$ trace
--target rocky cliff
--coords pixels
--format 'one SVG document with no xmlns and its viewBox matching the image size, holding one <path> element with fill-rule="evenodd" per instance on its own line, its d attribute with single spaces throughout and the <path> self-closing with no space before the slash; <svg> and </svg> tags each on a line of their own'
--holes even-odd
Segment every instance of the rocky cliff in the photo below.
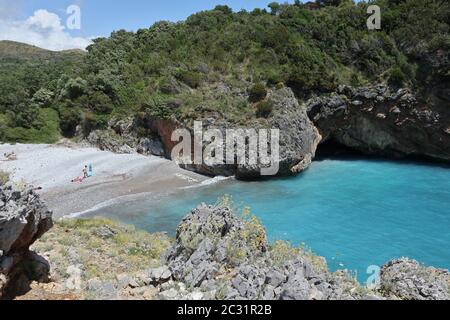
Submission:
<svg viewBox="0 0 450 320">
<path fill-rule="evenodd" d="M 226 129 L 280 129 L 280 154 L 278 175 L 290 175 L 298 173 L 306 169 L 314 158 L 320 143 L 331 141 L 365 154 L 398 158 L 415 157 L 446 162 L 450 162 L 450 104 L 440 94 L 439 99 L 434 95 L 417 95 L 410 89 L 394 89 L 385 85 L 355 88 L 341 85 L 335 93 L 310 99 L 300 105 L 291 89 L 286 87 L 270 90 L 264 100 L 273 108 L 267 117 L 246 119 L 244 124 L 236 124 L 217 112 L 195 119 L 203 122 L 203 130 L 218 129 L 226 136 Z M 156 119 L 148 114 L 139 119 L 132 119 L 110 122 L 110 130 L 95 131 L 88 137 L 88 141 L 102 148 L 118 152 L 137 152 L 171 158 L 171 152 L 176 143 L 171 140 L 173 131 L 180 128 L 190 130 L 193 138 L 193 119 L 176 120 L 172 119 Z M 251 179 L 260 178 L 261 163 L 254 165 L 209 165 L 205 163 L 199 165 L 179 163 L 184 168 L 211 176 L 226 176 L 235 175 L 240 179 Z M 137 132 L 144 127 L 147 134 L 139 138 Z"/>
<path fill-rule="evenodd" d="M 27 291 L 27 287 L 32 280 L 44 280 L 49 271 L 49 267 L 46 261 L 34 253 L 30 252 L 29 247 L 41 236 L 52 227 L 52 214 L 38 196 L 32 189 L 18 190 L 14 188 L 11 184 L 0 186 L 0 299 L 4 298 L 8 298 Z"/>
<path fill-rule="evenodd" d="M 306 104 L 309 116 L 322 134 L 324 141 L 331 140 L 366 154 L 378 155 L 392 157 L 419 157 L 448 162 L 450 158 L 450 103 L 443 103 L 437 104 L 415 95 L 411 90 L 405 89 L 394 90 L 383 85 L 372 87 L 366 87 L 356 88 L 341 86 L 337 92 L 326 97 L 311 99 Z"/>
<path fill-rule="evenodd" d="M 236 124 L 222 117 L 216 113 L 205 119 L 197 119 L 203 122 L 204 130 L 213 129 L 219 129 L 226 138 L 226 129 L 255 129 L 257 134 L 261 128 L 269 131 L 273 129 L 279 130 L 279 158 L 274 160 L 279 168 L 277 175 L 292 175 L 307 169 L 315 155 L 316 149 L 321 139 L 318 131 L 308 117 L 305 108 L 299 104 L 291 89 L 284 87 L 269 91 L 264 102 L 271 106 L 270 116 L 249 119 L 244 124 Z M 208 165 L 204 163 L 200 165 L 180 165 L 184 168 L 208 175 L 215 176 L 227 176 L 234 175 L 239 179 L 256 179 L 261 177 L 261 168 L 267 168 L 267 164 L 262 164 L 258 158 L 258 163 L 254 164 L 249 163 L 250 152 L 258 153 L 261 157 L 261 141 L 258 141 L 258 150 L 250 150 L 248 138 L 245 143 L 247 163 L 243 164 L 225 165 Z M 271 146 L 273 142 L 268 136 L 268 155 L 271 156 Z M 191 123 L 186 121 L 182 127 L 191 128 Z M 166 146 L 171 144 L 165 138 L 163 141 Z M 204 152 L 204 159 L 207 159 L 208 155 Z M 203 147 L 205 152 L 206 141 Z"/>
<path fill-rule="evenodd" d="M 271 107 L 270 116 L 251 119 L 247 121 L 245 125 L 233 123 L 218 113 L 214 113 L 194 119 L 157 119 L 145 113 L 140 119 L 131 119 L 117 121 L 113 120 L 109 123 L 109 130 L 98 130 L 91 133 L 86 140 L 102 149 L 120 153 L 138 152 L 171 158 L 171 151 L 178 142 L 172 140 L 172 133 L 177 129 L 186 129 L 191 132 L 192 142 L 194 138 L 193 121 L 202 121 L 204 131 L 211 129 L 220 129 L 225 140 L 227 129 L 280 129 L 279 145 L 279 170 L 278 175 L 291 175 L 305 170 L 310 164 L 315 155 L 317 146 L 321 140 L 320 134 L 308 117 L 306 108 L 300 105 L 291 89 L 284 87 L 269 92 L 265 100 Z M 203 164 L 188 164 L 184 162 L 178 163 L 182 167 L 203 174 L 211 176 L 228 176 L 235 175 L 241 179 L 251 179 L 261 177 L 261 168 L 268 166 L 259 162 L 255 164 L 237 164 L 225 164 L 207 165 L 205 160 Z M 146 137 L 138 137 L 138 131 L 144 128 L 147 133 Z M 270 136 L 267 148 L 270 156 Z M 203 144 L 203 152 L 208 144 L 206 140 Z M 244 146 L 248 149 L 249 143 L 247 139 Z M 208 155 L 204 153 L 204 159 L 208 159 Z M 192 153 L 191 159 L 195 158 Z M 248 161 L 249 152 L 246 157 Z"/>
</svg>

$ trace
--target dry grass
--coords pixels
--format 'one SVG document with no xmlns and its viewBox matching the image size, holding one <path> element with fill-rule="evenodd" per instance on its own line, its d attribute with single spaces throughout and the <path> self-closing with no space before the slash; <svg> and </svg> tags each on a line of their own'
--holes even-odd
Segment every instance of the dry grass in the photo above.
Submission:
<svg viewBox="0 0 450 320">
<path fill-rule="evenodd" d="M 1 170 L 0 171 L 0 185 L 2 185 L 6 184 L 9 180 L 9 175 L 8 173 Z"/>
<path fill-rule="evenodd" d="M 66 273 L 67 269 L 70 265 L 81 265 L 83 280 L 98 278 L 104 280 L 112 279 L 118 274 L 125 273 L 130 274 L 161 265 L 160 258 L 170 244 L 170 240 L 166 235 L 158 234 L 151 234 L 107 219 L 80 219 L 78 220 L 66 220 L 59 222 L 34 245 L 33 249 L 42 255 L 47 257 L 51 263 L 53 280 L 58 281 L 69 277 Z"/>
</svg>

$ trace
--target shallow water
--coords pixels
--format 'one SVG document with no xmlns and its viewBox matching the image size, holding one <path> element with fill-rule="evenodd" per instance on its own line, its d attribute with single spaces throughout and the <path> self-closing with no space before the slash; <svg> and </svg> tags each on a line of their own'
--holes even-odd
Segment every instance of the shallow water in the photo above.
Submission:
<svg viewBox="0 0 450 320">
<path fill-rule="evenodd" d="M 120 204 L 99 210 L 89 215 L 111 216 L 149 231 L 166 231 L 173 235 L 180 220 L 189 210 L 200 202 L 215 203 L 218 198 L 225 194 L 231 195 L 235 205 L 239 207 L 249 206 L 253 214 L 259 217 L 267 228 L 269 240 L 284 239 L 296 245 L 305 244 L 316 253 L 326 258 L 331 270 L 346 268 L 355 272 L 360 281 L 365 281 L 367 268 L 372 265 L 382 265 L 390 259 L 407 256 L 425 264 L 450 269 L 450 167 L 375 160 L 324 160 L 314 162 L 309 170 L 296 178 L 278 179 L 261 182 L 247 182 L 227 181 L 207 186 L 188 189 L 169 195 Z"/>
</svg>

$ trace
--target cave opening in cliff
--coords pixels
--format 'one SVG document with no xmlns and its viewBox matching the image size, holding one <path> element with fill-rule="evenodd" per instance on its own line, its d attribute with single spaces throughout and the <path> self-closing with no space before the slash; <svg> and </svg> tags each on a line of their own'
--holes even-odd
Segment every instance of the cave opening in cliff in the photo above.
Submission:
<svg viewBox="0 0 450 320">
<path fill-rule="evenodd" d="M 361 157 L 366 156 L 361 152 L 353 148 L 344 145 L 333 139 L 329 139 L 326 141 L 321 143 L 318 147 L 316 151 L 316 160 L 331 158 L 346 157 Z"/>
</svg>

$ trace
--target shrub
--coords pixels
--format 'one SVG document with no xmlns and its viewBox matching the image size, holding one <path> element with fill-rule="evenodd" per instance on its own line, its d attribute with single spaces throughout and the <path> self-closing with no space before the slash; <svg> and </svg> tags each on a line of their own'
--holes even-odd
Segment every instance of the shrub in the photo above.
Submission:
<svg viewBox="0 0 450 320">
<path fill-rule="evenodd" d="M 85 93 L 87 89 L 87 81 L 86 81 L 79 77 L 78 77 L 74 79 L 69 79 L 65 86 L 62 94 L 72 99 L 75 99 L 79 97 Z"/>
<path fill-rule="evenodd" d="M 166 97 L 162 95 L 153 95 L 145 98 L 144 102 L 142 104 L 141 109 L 146 111 L 151 117 L 155 117 L 161 119 L 166 119 L 170 117 L 174 111 L 169 108 L 167 104 L 168 103 Z"/>
<path fill-rule="evenodd" d="M 83 132 L 85 136 L 89 135 L 90 132 L 99 129 L 105 128 L 107 125 L 108 121 L 107 117 L 99 115 L 97 115 L 91 112 L 85 112 L 84 115 L 83 128 Z"/>
<path fill-rule="evenodd" d="M 280 266 L 280 267 L 286 262 L 290 259 L 299 254 L 300 250 L 292 247 L 288 242 L 279 240 L 281 241 L 277 241 L 271 246 L 270 251 L 272 259 L 275 265 Z"/>
<path fill-rule="evenodd" d="M 32 102 L 38 107 L 49 107 L 52 101 L 54 94 L 53 92 L 44 88 L 43 88 L 39 90 L 33 95 Z"/>
<path fill-rule="evenodd" d="M 9 180 L 9 174 L 6 172 L 0 170 L 0 185 L 2 185 L 6 184 Z"/>
<path fill-rule="evenodd" d="M 388 81 L 390 85 L 397 86 L 402 86 L 406 81 L 406 77 L 402 70 L 400 68 L 396 67 L 397 68 L 392 69 L 389 75 L 389 79 Z"/>
<path fill-rule="evenodd" d="M 79 110 L 75 108 L 73 108 L 61 107 L 59 112 L 60 120 L 60 127 L 64 135 L 68 136 L 72 136 L 75 132 L 77 125 L 80 123 L 81 119 L 81 114 Z"/>
<path fill-rule="evenodd" d="M 258 83 L 249 89 L 249 100 L 252 102 L 257 102 L 263 100 L 267 95 L 267 91 L 265 85 L 262 83 Z"/>
<path fill-rule="evenodd" d="M 5 141 L 20 143 L 55 143 L 60 138 L 58 113 L 54 110 L 49 108 L 39 108 L 36 113 L 36 118 L 32 125 L 27 128 L 21 127 L 7 128 L 4 134 Z"/>
<path fill-rule="evenodd" d="M 267 101 L 262 101 L 257 104 L 257 108 L 256 115 L 259 117 L 265 118 L 269 117 L 273 110 L 273 106 L 271 102 Z"/>
<path fill-rule="evenodd" d="M 188 85 L 189 87 L 194 88 L 198 88 L 200 85 L 202 81 L 202 76 L 201 74 L 197 72 L 181 70 L 177 74 L 177 78 L 181 81 Z"/>
<path fill-rule="evenodd" d="M 102 280 L 109 280 L 122 273 L 133 274 L 147 268 L 160 266 L 160 258 L 170 245 L 171 241 L 165 234 L 150 234 L 144 231 L 137 230 L 132 226 L 128 226 L 111 220 L 100 218 L 93 219 L 66 219 L 56 222 L 53 228 L 48 232 L 32 248 L 38 252 L 50 252 L 50 258 L 55 267 L 51 270 L 59 277 L 65 280 L 69 275 L 65 273 L 70 263 L 67 259 L 67 252 L 69 248 L 76 253 L 79 262 L 83 267 L 82 280 L 86 281 L 96 276 Z"/>
<path fill-rule="evenodd" d="M 254 250 L 261 251 L 259 250 L 264 250 L 267 242 L 266 237 L 266 232 L 264 227 L 261 223 L 256 216 L 251 216 L 246 222 L 244 230 L 242 230 L 242 235 L 244 239 L 248 246 Z"/>
<path fill-rule="evenodd" d="M 111 100 L 109 96 L 102 92 L 98 91 L 95 91 L 90 97 L 89 102 L 92 109 L 93 110 L 97 113 L 103 114 L 107 114 L 111 113 L 114 108 L 114 107 Z"/>
</svg>

